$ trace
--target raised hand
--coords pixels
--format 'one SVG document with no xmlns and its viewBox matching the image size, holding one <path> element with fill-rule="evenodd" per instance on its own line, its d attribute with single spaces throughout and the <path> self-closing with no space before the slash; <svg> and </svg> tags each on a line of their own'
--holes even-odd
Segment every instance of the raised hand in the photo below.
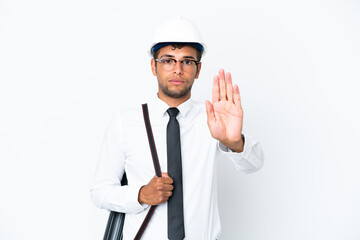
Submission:
<svg viewBox="0 0 360 240">
<path fill-rule="evenodd" d="M 221 142 L 233 151 L 238 152 L 243 152 L 244 140 L 242 137 L 243 113 L 241 103 L 239 89 L 237 85 L 233 86 L 230 72 L 225 74 L 224 69 L 219 69 L 219 75 L 214 76 L 212 95 L 212 103 L 206 100 L 207 124 L 213 137 Z"/>
</svg>

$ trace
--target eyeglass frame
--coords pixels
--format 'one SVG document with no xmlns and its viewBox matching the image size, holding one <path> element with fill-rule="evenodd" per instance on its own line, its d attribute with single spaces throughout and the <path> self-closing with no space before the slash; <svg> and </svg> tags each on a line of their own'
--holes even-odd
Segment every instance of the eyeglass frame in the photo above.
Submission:
<svg viewBox="0 0 360 240">
<path fill-rule="evenodd" d="M 164 57 L 166 58 L 155 59 L 155 61 L 160 63 L 161 65 L 162 61 L 167 60 L 171 60 L 175 61 L 175 64 L 172 70 L 168 70 L 170 71 L 174 70 L 177 63 L 178 62 L 180 62 L 181 67 L 184 69 L 184 66 L 182 65 L 184 61 L 190 61 L 194 62 L 197 67 L 198 65 L 201 61 L 197 61 L 193 59 L 185 59 L 179 60 L 169 57 Z"/>
</svg>

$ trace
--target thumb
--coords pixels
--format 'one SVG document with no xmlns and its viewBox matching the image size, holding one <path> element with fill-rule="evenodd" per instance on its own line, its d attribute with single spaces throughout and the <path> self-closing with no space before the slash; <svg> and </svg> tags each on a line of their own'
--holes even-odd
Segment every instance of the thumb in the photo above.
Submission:
<svg viewBox="0 0 360 240">
<path fill-rule="evenodd" d="M 168 173 L 162 173 L 162 177 L 170 177 Z"/>
<path fill-rule="evenodd" d="M 210 121 L 211 122 L 215 120 L 215 117 L 213 105 L 207 100 L 205 103 L 206 105 L 206 110 L 208 121 L 208 122 Z"/>
</svg>

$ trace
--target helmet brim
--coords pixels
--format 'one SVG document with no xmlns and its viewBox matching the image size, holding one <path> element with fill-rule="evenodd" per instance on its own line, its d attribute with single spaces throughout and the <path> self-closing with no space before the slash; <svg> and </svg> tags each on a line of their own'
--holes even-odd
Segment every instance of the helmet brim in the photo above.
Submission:
<svg viewBox="0 0 360 240">
<path fill-rule="evenodd" d="M 155 52 L 161 48 L 169 45 L 184 44 L 189 45 L 199 50 L 203 56 L 204 50 L 205 49 L 204 46 L 202 44 L 195 42 L 161 42 L 152 46 L 150 50 L 150 54 L 153 56 Z"/>
</svg>

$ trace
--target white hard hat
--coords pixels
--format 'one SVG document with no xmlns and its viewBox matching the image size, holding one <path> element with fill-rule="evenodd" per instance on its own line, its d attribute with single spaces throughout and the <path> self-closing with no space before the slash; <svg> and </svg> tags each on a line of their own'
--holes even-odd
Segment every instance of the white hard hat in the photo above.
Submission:
<svg viewBox="0 0 360 240">
<path fill-rule="evenodd" d="M 155 30 L 153 39 L 152 44 L 150 49 L 150 53 L 152 56 L 154 52 L 162 47 L 172 44 L 177 43 L 185 43 L 193 45 L 196 48 L 204 55 L 206 48 L 204 42 L 203 44 L 203 39 L 199 30 L 191 21 L 180 16 L 176 16 L 165 21 L 158 25 L 158 26 Z"/>
</svg>

